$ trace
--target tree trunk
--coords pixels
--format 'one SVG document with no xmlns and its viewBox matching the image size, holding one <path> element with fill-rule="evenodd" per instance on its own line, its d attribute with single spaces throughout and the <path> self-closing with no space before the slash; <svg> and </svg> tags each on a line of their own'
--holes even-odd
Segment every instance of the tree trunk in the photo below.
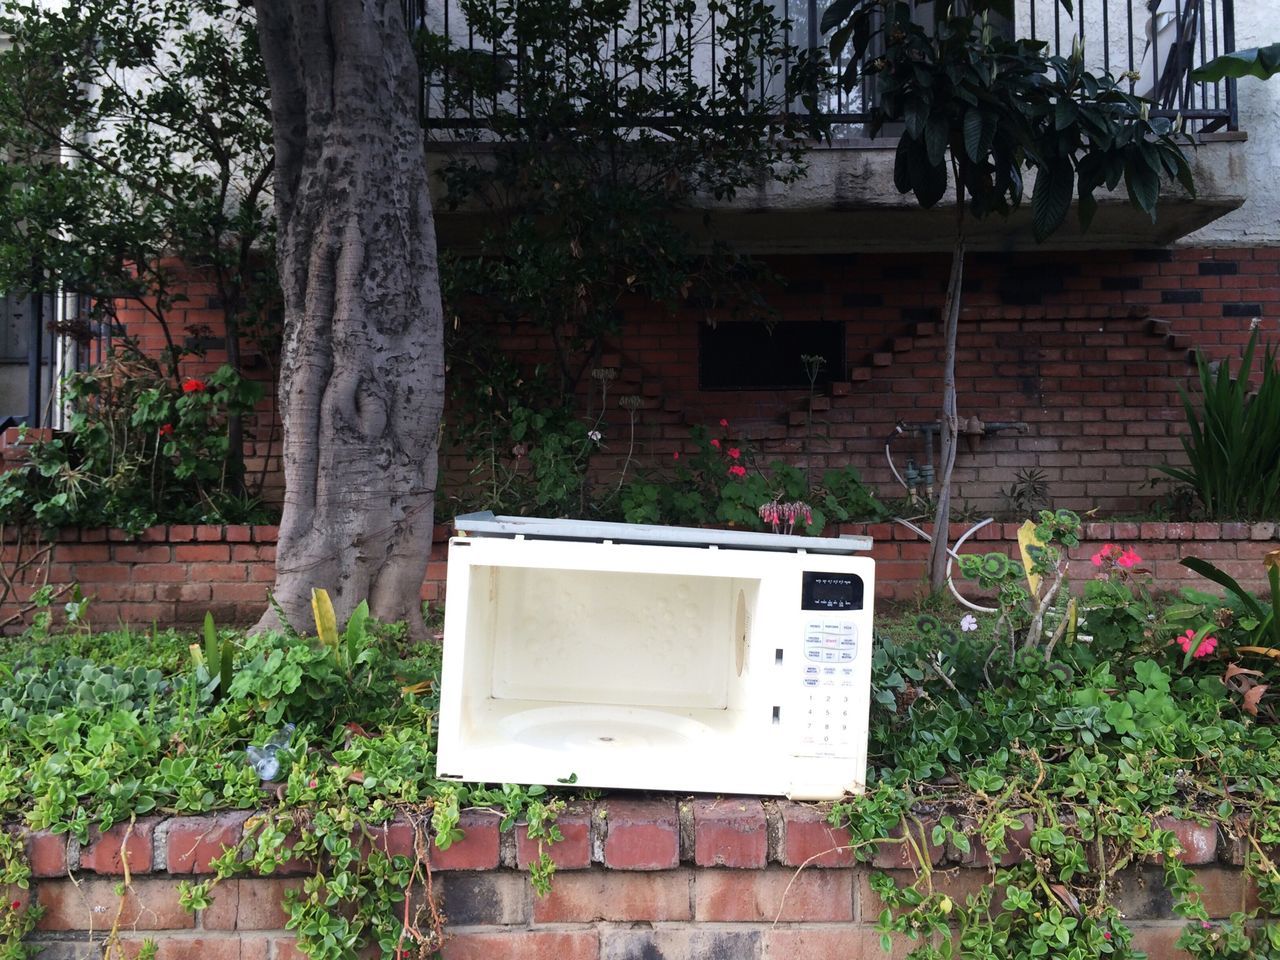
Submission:
<svg viewBox="0 0 1280 960">
<path fill-rule="evenodd" d="M 930 588 L 936 594 L 946 587 L 949 538 L 949 516 L 951 497 L 951 482 L 958 440 L 958 418 L 955 368 L 965 249 L 965 239 L 961 223 L 957 229 L 944 310 L 945 343 L 942 414 L 940 428 L 940 469 L 937 475 L 937 500 L 933 535 L 928 564 Z"/>
<path fill-rule="evenodd" d="M 294 627 L 310 630 L 310 589 L 327 588 L 341 623 L 360 600 L 368 598 L 374 617 L 408 621 L 414 634 L 425 635 L 419 600 L 431 543 L 439 426 L 444 382 L 442 314 L 422 133 L 416 111 L 419 77 L 398 0 L 255 0 L 262 50 L 271 88 L 276 172 L 275 195 L 285 322 L 279 398 L 284 436 L 285 501 L 278 545 L 274 597 Z M 267 611 L 258 627 L 275 625 L 274 612 Z"/>
</svg>

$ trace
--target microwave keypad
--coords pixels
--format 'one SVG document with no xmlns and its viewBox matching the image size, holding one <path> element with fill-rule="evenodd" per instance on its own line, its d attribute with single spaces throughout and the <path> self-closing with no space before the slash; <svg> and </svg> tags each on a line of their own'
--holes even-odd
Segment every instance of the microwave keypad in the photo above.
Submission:
<svg viewBox="0 0 1280 960">
<path fill-rule="evenodd" d="M 850 622 L 831 619 L 815 619 L 805 623 L 803 680 L 805 695 L 802 701 L 803 723 L 801 742 L 803 746 L 818 753 L 840 753 L 848 745 L 852 731 L 849 713 L 853 703 L 854 665 L 858 648 L 858 637 L 855 625 Z"/>
</svg>

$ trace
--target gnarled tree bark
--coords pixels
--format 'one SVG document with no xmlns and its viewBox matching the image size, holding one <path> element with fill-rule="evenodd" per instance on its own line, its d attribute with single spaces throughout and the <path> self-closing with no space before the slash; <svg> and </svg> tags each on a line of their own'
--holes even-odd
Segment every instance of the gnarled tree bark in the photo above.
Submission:
<svg viewBox="0 0 1280 960">
<path fill-rule="evenodd" d="M 328 589 L 340 622 L 366 597 L 376 618 L 407 621 L 422 636 L 420 592 L 430 551 L 444 374 L 442 321 L 435 239 L 416 93 L 419 77 L 398 0 L 255 0 L 262 50 L 271 87 L 276 173 L 275 195 L 285 326 L 279 397 L 284 434 L 285 503 L 278 544 L 274 597 L 294 627 L 310 625 L 310 588 Z M 276 625 L 275 612 L 267 611 L 258 627 Z"/>
</svg>

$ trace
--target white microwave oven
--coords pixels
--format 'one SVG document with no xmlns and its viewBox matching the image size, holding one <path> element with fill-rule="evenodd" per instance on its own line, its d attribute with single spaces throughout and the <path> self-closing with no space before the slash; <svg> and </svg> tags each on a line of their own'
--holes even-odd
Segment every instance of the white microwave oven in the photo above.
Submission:
<svg viewBox="0 0 1280 960">
<path fill-rule="evenodd" d="M 874 569 L 867 538 L 818 538 L 726 531 L 474 515 L 459 517 L 449 547 L 436 774 L 443 779 L 673 791 L 785 795 L 794 799 L 835 799 L 864 785 L 872 644 Z"/>
</svg>

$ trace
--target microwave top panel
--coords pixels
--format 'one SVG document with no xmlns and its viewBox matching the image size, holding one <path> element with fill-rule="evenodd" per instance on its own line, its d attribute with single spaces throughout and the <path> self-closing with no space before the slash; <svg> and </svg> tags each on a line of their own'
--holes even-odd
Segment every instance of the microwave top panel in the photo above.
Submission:
<svg viewBox="0 0 1280 960">
<path fill-rule="evenodd" d="M 454 523 L 456 531 L 463 536 L 499 537 L 629 543 L 671 546 L 704 547 L 716 546 L 736 549 L 793 552 L 803 551 L 816 554 L 848 554 L 871 550 L 872 538 L 862 536 L 816 537 L 747 531 L 512 516 L 496 516 L 489 511 L 458 515 Z"/>
</svg>

